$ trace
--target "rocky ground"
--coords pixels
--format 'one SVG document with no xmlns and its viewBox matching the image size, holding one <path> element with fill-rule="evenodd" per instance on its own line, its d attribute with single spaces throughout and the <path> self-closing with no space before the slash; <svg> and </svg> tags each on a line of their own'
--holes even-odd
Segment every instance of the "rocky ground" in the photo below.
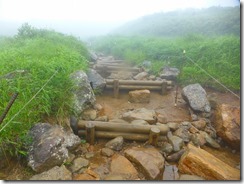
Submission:
<svg viewBox="0 0 244 184">
<path fill-rule="evenodd" d="M 31 130 L 31 134 L 34 138 L 34 142 L 30 150 L 30 155 L 28 159 L 28 167 L 24 164 L 9 161 L 9 167 L 2 174 L 2 179 L 9 180 L 240 180 L 240 100 L 228 93 L 222 93 L 194 85 L 178 88 L 177 104 L 175 104 L 176 90 L 175 86 L 162 95 L 160 91 L 146 90 L 135 91 L 131 90 L 121 90 L 118 97 L 114 99 L 112 90 L 106 89 L 101 93 L 100 85 L 105 85 L 104 81 L 97 83 L 101 76 L 96 74 L 93 87 L 97 88 L 96 101 L 92 93 L 86 92 L 85 98 L 93 102 L 92 107 L 85 110 L 79 107 L 77 111 L 82 111 L 79 121 L 94 121 L 102 123 L 111 123 L 126 126 L 132 125 L 139 126 L 152 126 L 160 129 L 167 130 L 165 134 L 161 134 L 156 145 L 152 144 L 146 140 L 139 141 L 125 139 L 120 136 L 105 139 L 96 137 L 93 145 L 86 141 L 84 136 L 77 137 L 70 129 L 65 130 L 60 127 L 44 123 L 38 124 Z M 162 80 L 166 74 L 162 73 L 159 77 L 151 76 L 144 71 L 135 75 L 126 73 L 119 72 L 106 76 L 110 79 L 119 75 L 131 80 Z M 204 96 L 196 100 L 192 97 L 199 93 Z M 104 61 L 113 60 L 113 58 L 103 58 Z M 83 73 L 76 73 L 76 76 L 83 76 Z M 92 75 L 90 71 L 88 78 Z"/>
</svg>

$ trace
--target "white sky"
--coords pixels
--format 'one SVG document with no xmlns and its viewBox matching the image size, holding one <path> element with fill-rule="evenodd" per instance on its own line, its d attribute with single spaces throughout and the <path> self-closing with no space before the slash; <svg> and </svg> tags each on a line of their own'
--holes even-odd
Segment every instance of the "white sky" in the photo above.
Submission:
<svg viewBox="0 0 244 184">
<path fill-rule="evenodd" d="M 166 12 L 178 9 L 191 8 L 205 8 L 211 6 L 235 6 L 240 4 L 240 1 L 236 0 L 0 0 L 0 20 L 5 21 L 18 21 L 41 20 L 61 20 L 67 21 L 71 20 L 76 21 L 98 21 L 102 22 L 125 21 L 138 18 L 138 17 L 156 12 L 162 11 Z"/>
</svg>

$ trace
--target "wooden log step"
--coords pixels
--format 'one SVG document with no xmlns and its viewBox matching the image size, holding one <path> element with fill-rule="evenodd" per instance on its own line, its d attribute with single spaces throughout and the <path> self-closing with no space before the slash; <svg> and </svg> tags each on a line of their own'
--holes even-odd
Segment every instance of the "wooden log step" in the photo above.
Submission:
<svg viewBox="0 0 244 184">
<path fill-rule="evenodd" d="M 146 81 L 130 80 L 119 80 L 119 84 L 122 85 L 126 84 L 127 85 L 141 85 L 154 86 L 158 86 L 156 85 L 160 86 L 165 82 L 166 82 L 168 86 L 169 86 L 173 85 L 173 82 L 171 81 L 166 81 L 168 80 L 162 81 Z M 114 80 L 112 79 L 106 79 L 106 84 L 113 84 Z"/>
<path fill-rule="evenodd" d="M 134 133 L 147 134 L 149 135 L 151 128 L 158 128 L 160 131 L 160 135 L 161 135 L 165 136 L 169 130 L 168 126 L 164 125 L 163 124 L 159 126 L 155 125 L 137 125 L 129 124 L 113 123 L 109 122 L 93 121 L 79 121 L 77 125 L 78 130 L 85 130 L 85 129 L 87 122 L 94 124 L 96 131 L 99 130 L 97 131 L 115 132 L 119 132 Z"/>
<path fill-rule="evenodd" d="M 115 138 L 119 136 L 121 136 L 125 139 L 127 140 L 142 141 L 148 141 L 149 139 L 149 134 L 143 134 L 133 133 L 119 132 L 115 132 L 99 131 L 95 131 L 95 138 L 111 139 Z M 79 130 L 78 132 L 78 136 L 82 137 L 86 137 L 86 131 L 84 130 Z M 159 136 L 158 139 L 160 141 L 165 140 L 165 136 Z"/>
<path fill-rule="evenodd" d="M 137 90 L 141 89 L 156 90 L 161 90 L 162 88 L 162 86 L 139 86 L 133 85 L 135 86 L 131 85 L 119 85 L 119 89 L 125 89 L 129 90 L 134 89 L 134 90 L 138 89 Z M 115 87 L 112 85 L 106 85 L 106 86 L 107 89 L 111 89 Z M 167 86 L 166 89 L 169 90 L 173 88 L 171 86 Z"/>
<path fill-rule="evenodd" d="M 136 68 L 126 67 L 122 67 L 108 66 L 95 66 L 95 69 L 100 70 L 106 70 L 121 71 L 125 71 L 136 72 L 140 72 L 140 68 Z"/>
</svg>

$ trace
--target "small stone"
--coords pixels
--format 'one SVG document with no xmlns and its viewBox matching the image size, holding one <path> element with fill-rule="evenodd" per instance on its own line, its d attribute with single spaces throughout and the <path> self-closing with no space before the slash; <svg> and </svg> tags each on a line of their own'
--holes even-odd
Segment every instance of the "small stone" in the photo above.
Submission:
<svg viewBox="0 0 244 184">
<path fill-rule="evenodd" d="M 73 162 L 73 164 L 70 168 L 73 173 L 76 172 L 77 172 L 81 169 L 88 166 L 89 165 L 89 161 L 83 158 L 79 157 L 80 158 L 76 158 Z"/>
<path fill-rule="evenodd" d="M 88 159 L 94 157 L 94 153 L 92 152 L 88 152 L 87 154 L 86 152 L 85 158 Z"/>
<path fill-rule="evenodd" d="M 131 124 L 136 125 L 149 125 L 149 123 L 147 121 L 143 120 L 133 120 L 131 123 Z"/>
<path fill-rule="evenodd" d="M 161 151 L 166 153 L 167 154 L 171 153 L 173 150 L 173 149 L 172 145 L 167 142 L 164 142 L 162 146 L 162 147 Z"/>
<path fill-rule="evenodd" d="M 204 129 L 206 126 L 206 121 L 203 119 L 201 119 L 197 121 L 193 121 L 191 124 L 199 130 L 204 130 Z"/>
<path fill-rule="evenodd" d="M 175 131 L 179 128 L 179 124 L 178 123 L 170 122 L 171 123 L 167 123 L 167 124 L 171 131 Z"/>
<path fill-rule="evenodd" d="M 103 156 L 111 157 L 114 153 L 115 152 L 111 149 L 107 148 L 102 148 L 101 153 Z"/>
<path fill-rule="evenodd" d="M 183 139 L 182 139 L 177 136 L 172 135 L 174 136 L 169 137 L 169 142 L 173 147 L 173 151 L 175 152 L 180 151 L 184 144 L 184 143 Z"/>
<path fill-rule="evenodd" d="M 122 136 L 118 136 L 120 137 L 117 137 L 106 143 L 105 147 L 109 148 L 116 151 L 120 151 L 122 148 L 124 140 Z"/>
<path fill-rule="evenodd" d="M 97 114 L 96 110 L 92 109 L 86 109 L 88 110 L 84 110 L 82 113 L 82 119 L 85 120 L 95 120 L 97 115 Z"/>
<path fill-rule="evenodd" d="M 160 123 L 165 124 L 167 123 L 167 118 L 161 114 L 160 113 L 157 117 L 157 121 Z"/>
</svg>

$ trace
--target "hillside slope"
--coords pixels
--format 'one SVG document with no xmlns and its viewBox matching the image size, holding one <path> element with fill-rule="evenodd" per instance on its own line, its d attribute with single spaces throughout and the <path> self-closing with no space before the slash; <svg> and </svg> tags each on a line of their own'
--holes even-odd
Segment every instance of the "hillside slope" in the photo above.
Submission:
<svg viewBox="0 0 244 184">
<path fill-rule="evenodd" d="M 115 30 L 112 34 L 131 35 L 157 36 L 173 37 L 174 36 L 183 36 L 189 34 L 201 34 L 210 36 L 221 35 L 225 35 L 229 34 L 240 35 L 240 7 L 239 6 L 235 7 L 213 7 L 205 9 L 190 9 L 178 11 L 169 12 L 165 13 L 156 13 L 151 15 L 145 16 L 134 21 L 129 22 L 123 26 Z"/>
</svg>

